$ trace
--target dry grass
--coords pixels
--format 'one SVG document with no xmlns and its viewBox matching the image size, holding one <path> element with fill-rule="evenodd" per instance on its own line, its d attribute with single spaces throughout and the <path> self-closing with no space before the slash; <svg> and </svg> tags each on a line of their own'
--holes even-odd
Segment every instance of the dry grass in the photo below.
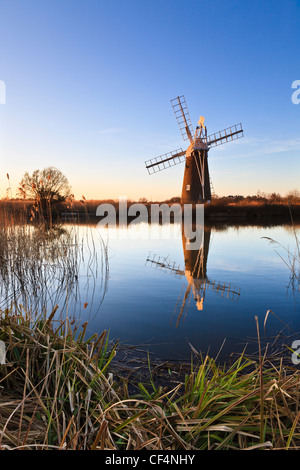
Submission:
<svg viewBox="0 0 300 470">
<path fill-rule="evenodd" d="M 300 377 L 298 371 L 284 367 L 281 360 L 276 366 L 261 356 L 255 361 L 242 356 L 230 366 L 218 366 L 213 359 L 206 357 L 196 366 L 191 366 L 184 379 L 174 386 L 161 388 L 149 377 L 149 383 L 130 384 L 124 376 L 120 375 L 113 361 L 118 352 L 118 344 L 110 345 L 105 332 L 100 335 L 85 339 L 86 324 L 79 328 L 66 320 L 57 324 L 54 320 L 55 312 L 47 318 L 43 317 L 32 318 L 22 310 L 6 311 L 1 313 L 0 338 L 6 345 L 6 364 L 0 366 L 0 430 L 0 448 L 19 449 L 109 449 L 113 450 L 234 449 L 300 449 L 300 425 L 299 421 Z M 130 385 L 136 386 L 136 392 L 129 393 Z"/>
</svg>

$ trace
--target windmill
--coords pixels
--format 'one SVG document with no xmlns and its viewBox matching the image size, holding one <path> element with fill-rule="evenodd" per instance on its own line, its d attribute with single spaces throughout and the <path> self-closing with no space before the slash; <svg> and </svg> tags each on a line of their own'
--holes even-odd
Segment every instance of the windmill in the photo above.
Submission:
<svg viewBox="0 0 300 470">
<path fill-rule="evenodd" d="M 177 316 L 176 326 L 178 326 L 181 319 L 186 317 L 187 312 L 190 302 L 193 298 L 196 304 L 196 308 L 200 311 L 204 310 L 204 306 L 205 296 L 208 290 L 212 291 L 216 294 L 231 300 L 238 300 L 240 295 L 240 290 L 230 284 L 210 279 L 207 274 L 207 262 L 209 250 L 211 231 L 211 227 L 202 228 L 202 242 L 199 249 L 190 249 L 190 240 L 186 238 L 182 230 L 182 241 L 184 260 L 184 268 L 170 261 L 168 257 L 159 256 L 149 253 L 146 263 L 159 269 L 176 277 L 180 276 L 185 277 L 187 281 L 187 285 L 184 293 L 178 300 L 173 313 Z"/>
<path fill-rule="evenodd" d="M 208 165 L 208 152 L 210 148 L 243 137 L 243 132 L 242 125 L 238 124 L 208 136 L 206 127 L 204 124 L 205 118 L 201 115 L 194 134 L 184 95 L 171 99 L 171 104 L 181 132 L 183 140 L 187 140 L 191 143 L 185 151 L 181 148 L 159 156 L 153 159 L 146 161 L 145 164 L 149 174 L 152 174 L 185 161 L 185 167 L 181 198 L 181 204 L 194 204 L 203 203 L 211 200 L 211 184 Z"/>
</svg>

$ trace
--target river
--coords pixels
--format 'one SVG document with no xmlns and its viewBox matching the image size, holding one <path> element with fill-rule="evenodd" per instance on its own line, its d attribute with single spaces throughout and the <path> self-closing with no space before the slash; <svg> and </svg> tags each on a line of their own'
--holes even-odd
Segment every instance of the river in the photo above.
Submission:
<svg viewBox="0 0 300 470">
<path fill-rule="evenodd" d="M 240 353 L 245 348 L 249 354 L 257 350 L 257 327 L 255 317 L 259 320 L 260 336 L 273 345 L 277 335 L 287 337 L 286 342 L 291 347 L 292 336 L 300 330 L 300 303 L 299 280 L 293 279 L 290 267 L 296 248 L 296 239 L 294 229 L 291 225 L 236 225 L 218 224 L 206 226 L 199 236 L 200 248 L 190 249 L 180 224 L 162 225 L 142 223 L 138 226 L 119 228 L 115 230 L 100 228 L 95 225 L 73 225 L 69 223 L 64 226 L 66 231 L 76 233 L 77 253 L 81 261 L 59 268 L 57 261 L 52 262 L 51 271 L 53 277 L 47 300 L 47 308 L 49 312 L 56 303 L 60 306 L 57 315 L 68 315 L 80 323 L 88 321 L 87 334 L 100 333 L 107 329 L 111 340 L 118 339 L 122 344 L 139 345 L 161 359 L 170 361 L 191 359 L 192 351 L 226 359 L 232 353 Z M 34 290 L 36 297 L 41 300 L 40 287 Z M 294 266 L 299 277 L 299 257 Z M 24 303 L 20 291 L 15 299 Z M 27 303 L 33 297 L 27 290 L 26 295 Z M 295 230 L 298 237 L 300 228 L 296 225 Z M 70 275 L 72 282 L 64 283 Z M 45 270 L 43 283 L 48 275 Z M 38 307 L 26 306 L 37 311 Z"/>
</svg>

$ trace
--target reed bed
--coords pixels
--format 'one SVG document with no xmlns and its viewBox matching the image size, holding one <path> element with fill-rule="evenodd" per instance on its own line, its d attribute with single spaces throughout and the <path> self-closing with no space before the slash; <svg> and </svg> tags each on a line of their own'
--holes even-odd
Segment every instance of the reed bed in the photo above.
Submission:
<svg viewBox="0 0 300 470">
<path fill-rule="evenodd" d="M 300 391 L 300 372 L 287 367 L 280 361 L 275 365 L 260 354 L 256 361 L 243 355 L 227 367 L 218 365 L 213 359 L 207 356 L 197 364 L 191 364 L 184 378 L 171 386 L 157 384 L 151 375 L 152 365 L 149 361 L 149 381 L 130 383 L 130 379 L 117 368 L 118 344 L 109 342 L 106 332 L 86 338 L 87 323 L 80 326 L 72 323 L 67 319 L 60 321 L 54 320 L 56 309 L 47 317 L 43 315 L 32 317 L 21 306 L 1 312 L 0 337 L 6 347 L 6 362 L 0 366 L 0 449 L 123 450 L 169 450 L 300 449 L 299 397 Z M 169 377 L 177 372 L 169 368 Z M 129 392 L 131 386 L 135 391 Z"/>
<path fill-rule="evenodd" d="M 64 225 L 60 222 L 45 223 L 44 218 L 28 223 L 24 213 L 19 217 L 5 209 L 0 214 L 0 293 L 1 297 L 0 308 L 4 308 L 11 303 L 18 302 L 25 306 L 27 310 L 35 311 L 50 310 L 58 303 L 62 314 L 71 306 L 74 312 L 77 305 L 89 304 L 89 309 L 93 306 L 93 313 L 99 309 L 107 289 L 108 275 L 107 246 L 99 235 L 96 244 L 89 223 L 82 227 L 77 224 L 69 225 Z"/>
<path fill-rule="evenodd" d="M 292 213 L 290 213 L 291 220 L 292 222 L 291 229 L 293 232 L 295 243 L 295 247 L 293 248 L 284 246 L 280 243 L 272 238 L 268 237 L 262 237 L 267 240 L 272 244 L 276 246 L 276 252 L 284 264 L 287 268 L 290 274 L 290 280 L 289 287 L 294 291 L 300 291 L 300 242 L 299 237 L 297 232 L 297 228 L 294 223 Z"/>
</svg>

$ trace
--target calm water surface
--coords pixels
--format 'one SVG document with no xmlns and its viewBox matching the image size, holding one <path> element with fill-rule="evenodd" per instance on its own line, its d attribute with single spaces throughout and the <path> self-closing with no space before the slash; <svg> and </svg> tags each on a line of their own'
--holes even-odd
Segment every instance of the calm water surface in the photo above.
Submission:
<svg viewBox="0 0 300 470">
<path fill-rule="evenodd" d="M 296 246 L 295 234 L 290 226 L 258 227 L 251 226 L 229 227 L 225 229 L 205 228 L 202 250 L 188 251 L 180 226 L 154 227 L 145 224 L 136 229 L 120 229 L 115 233 L 105 230 L 92 229 L 96 248 L 101 236 L 107 245 L 109 276 L 106 293 L 99 310 L 97 306 L 97 296 L 102 290 L 96 278 L 94 288 L 81 294 L 81 303 L 88 302 L 93 308 L 81 310 L 82 319 L 89 319 L 89 333 L 100 332 L 105 329 L 109 331 L 110 338 L 134 345 L 142 345 L 161 358 L 168 360 L 189 359 L 191 355 L 191 345 L 197 350 L 215 356 L 222 346 L 222 356 L 235 352 L 239 352 L 248 344 L 246 351 L 257 350 L 255 315 L 259 318 L 261 334 L 272 337 L 285 328 L 283 322 L 296 331 L 300 331 L 300 301 L 299 286 L 291 284 L 291 273 L 285 263 L 290 261 L 288 255 L 280 245 L 294 253 Z M 268 317 L 265 332 L 262 325 L 268 309 L 276 314 Z M 264 237 L 273 238 L 278 244 L 272 243 Z M 81 282 L 86 282 L 83 275 Z"/>
<path fill-rule="evenodd" d="M 202 244 L 199 250 L 189 250 L 179 224 L 163 226 L 144 224 L 111 230 L 90 226 L 65 224 L 66 233 L 75 232 L 75 242 L 69 246 L 69 257 L 64 260 L 63 239 L 57 241 L 56 250 L 48 249 L 45 263 L 33 263 L 34 258 L 29 254 L 26 270 L 25 283 L 18 284 L 18 280 L 23 278 L 12 260 L 13 274 L 8 276 L 9 271 L 0 271 L 2 277 L 5 281 L 1 289 L 2 307 L 13 299 L 24 303 L 37 301 L 36 305 L 29 305 L 30 309 L 40 313 L 42 303 L 47 299 L 47 311 L 59 304 L 57 315 L 69 315 L 79 322 L 88 321 L 88 335 L 108 330 L 110 339 L 117 339 L 126 344 L 141 345 L 155 356 L 165 360 L 190 360 L 192 348 L 215 357 L 222 346 L 221 357 L 226 358 L 231 352 L 241 352 L 247 343 L 247 352 L 257 351 L 257 337 L 255 317 L 259 318 L 261 336 L 272 338 L 282 330 L 286 334 L 291 334 L 291 328 L 296 332 L 300 331 L 300 298 L 299 285 L 291 284 L 291 272 L 285 263 L 290 261 L 286 248 L 294 255 L 296 248 L 296 239 L 292 228 L 286 225 L 268 227 L 250 226 L 229 227 L 225 228 L 209 227 L 197 235 Z M 270 309 L 275 314 L 268 317 L 265 332 L 263 326 L 266 314 Z M 271 244 L 268 237 L 278 242 Z M 300 229 L 296 227 L 298 239 Z M 299 276 L 299 260 L 297 267 Z"/>
</svg>

